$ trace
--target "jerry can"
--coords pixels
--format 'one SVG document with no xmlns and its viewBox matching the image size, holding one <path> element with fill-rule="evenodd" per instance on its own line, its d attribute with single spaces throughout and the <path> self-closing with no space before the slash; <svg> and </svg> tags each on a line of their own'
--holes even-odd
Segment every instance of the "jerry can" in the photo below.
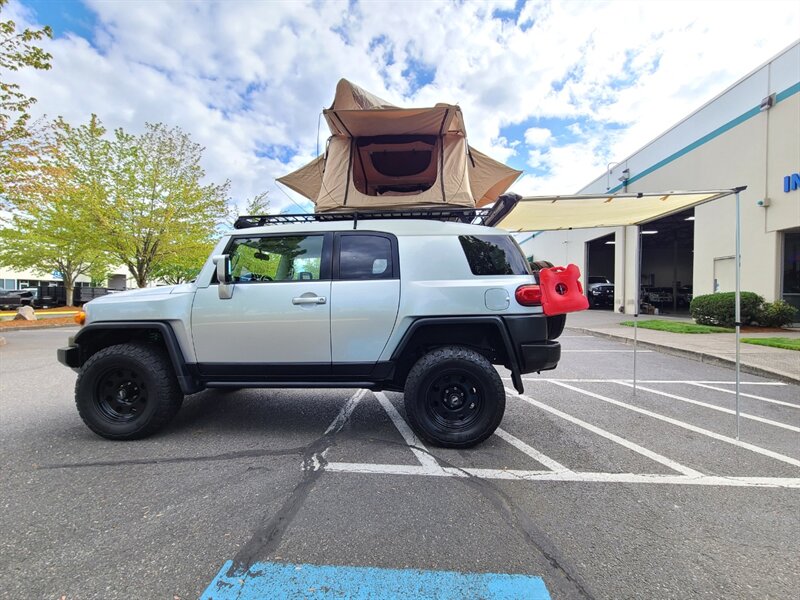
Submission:
<svg viewBox="0 0 800 600">
<path fill-rule="evenodd" d="M 550 316 L 589 309 L 588 299 L 584 294 L 580 281 L 580 268 L 574 264 L 570 264 L 566 267 L 553 267 L 541 269 L 538 273 L 542 296 L 542 303 L 544 314 Z"/>
</svg>

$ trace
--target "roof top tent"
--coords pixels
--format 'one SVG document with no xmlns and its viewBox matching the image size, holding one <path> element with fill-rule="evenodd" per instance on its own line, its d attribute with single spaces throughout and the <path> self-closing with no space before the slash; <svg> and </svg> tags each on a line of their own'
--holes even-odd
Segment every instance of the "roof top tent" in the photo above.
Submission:
<svg viewBox="0 0 800 600">
<path fill-rule="evenodd" d="M 398 108 L 342 78 L 337 85 L 335 98 L 331 107 L 323 112 L 331 133 L 325 153 L 298 170 L 278 179 L 283 184 L 313 201 L 318 212 L 376 209 L 464 207 L 473 208 L 493 203 L 522 174 L 468 146 L 463 116 L 458 105 L 441 104 L 428 108 Z"/>
</svg>

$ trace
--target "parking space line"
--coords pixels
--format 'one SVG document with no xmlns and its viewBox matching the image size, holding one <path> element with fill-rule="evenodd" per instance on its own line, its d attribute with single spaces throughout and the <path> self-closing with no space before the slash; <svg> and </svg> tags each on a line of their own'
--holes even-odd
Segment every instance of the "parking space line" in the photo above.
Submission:
<svg viewBox="0 0 800 600">
<path fill-rule="evenodd" d="M 568 468 L 540 452 L 510 433 L 498 427 L 495 432 L 496 435 L 551 470 L 556 472 L 569 471 Z"/>
<path fill-rule="evenodd" d="M 245 568 L 236 568 L 233 561 L 227 561 L 202 594 L 199 600 L 252 600 L 268 598 L 293 599 L 304 598 L 322 600 L 338 598 L 413 600 L 420 598 L 436 598 L 440 600 L 460 600 L 464 598 L 482 598 L 488 600 L 550 600 L 550 595 L 542 578 L 528 574 L 479 573 L 337 565 L 321 565 L 268 562 L 257 562 Z"/>
<path fill-rule="evenodd" d="M 554 380 L 550 382 L 559 386 L 602 401 L 623 408 L 657 419 L 702 435 L 763 455 L 800 468 L 800 460 L 745 442 L 666 416 L 652 411 L 598 394 L 558 381 Z"/>
<path fill-rule="evenodd" d="M 567 382 L 576 382 L 597 383 L 623 381 L 628 382 L 633 382 L 633 379 L 605 378 L 553 378 L 531 377 L 522 377 L 525 381 L 548 382 L 558 381 Z M 734 385 L 736 381 L 725 381 L 719 380 L 715 381 L 695 380 L 655 380 L 637 379 L 637 383 L 654 384 L 727 384 Z M 779 386 L 785 386 L 788 384 L 781 382 L 770 382 L 742 381 L 739 385 Z M 723 389 L 719 391 L 730 391 Z M 510 377 L 503 378 L 510 380 Z M 772 401 L 776 403 L 781 401 Z"/>
<path fill-rule="evenodd" d="M 734 410 L 700 401 L 669 393 L 638 385 L 637 389 L 643 391 L 659 395 L 728 414 L 735 415 L 736 411 Z M 800 433 L 800 427 L 793 426 L 766 418 L 741 412 L 740 415 L 743 418 Z M 623 381 L 613 382 L 633 389 L 633 384 Z"/>
<path fill-rule="evenodd" d="M 349 397 L 347 401 L 325 431 L 323 437 L 333 434 L 338 433 L 344 425 L 349 419 L 355 409 L 368 390 L 364 389 L 360 389 Z M 320 469 L 330 448 L 330 444 L 320 452 L 316 452 L 311 458 L 310 462 L 306 463 L 303 468 L 307 467 L 315 471 Z"/>
<path fill-rule="evenodd" d="M 693 477 L 703 477 L 702 473 L 681 464 L 675 461 L 598 427 L 527 396 L 519 394 L 510 388 L 506 388 L 507 394 L 520 399 L 534 406 L 568 421 L 602 437 L 612 441 L 682 474 Z"/>
<path fill-rule="evenodd" d="M 740 392 L 740 396 L 775 404 L 800 409 L 800 405 L 755 395 L 742 392 Z M 696 382 L 688 381 L 687 383 L 691 385 L 735 395 L 735 390 L 725 389 L 706 384 L 709 382 Z"/>
<path fill-rule="evenodd" d="M 604 353 L 602 354 L 611 353 L 633 353 L 633 350 L 619 349 L 604 350 L 596 349 L 562 349 L 561 352 L 564 353 Z M 638 350 L 637 353 L 651 353 L 655 351 L 649 350 Z"/>
<path fill-rule="evenodd" d="M 428 469 L 437 470 L 441 470 L 441 466 L 438 463 L 400 415 L 386 395 L 382 392 L 374 392 L 374 394 L 413 453 L 422 466 Z"/>
<path fill-rule="evenodd" d="M 687 475 L 617 473 L 563 471 L 535 471 L 498 469 L 444 467 L 436 472 L 421 466 L 407 465 L 359 463 L 342 463 L 336 462 L 326 465 L 326 471 L 339 473 L 452 477 L 462 478 L 467 477 L 517 481 L 546 482 L 653 484 L 690 485 L 728 487 L 765 487 L 795 489 L 800 489 L 800 478 L 770 477 L 745 477 L 710 475 L 691 476 Z"/>
</svg>

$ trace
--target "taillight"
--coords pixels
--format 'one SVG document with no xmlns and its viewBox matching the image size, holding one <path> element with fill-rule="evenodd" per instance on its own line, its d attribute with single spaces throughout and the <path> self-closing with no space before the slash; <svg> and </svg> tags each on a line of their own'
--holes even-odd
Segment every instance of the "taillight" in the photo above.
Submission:
<svg viewBox="0 0 800 600">
<path fill-rule="evenodd" d="M 515 298 L 518 303 L 523 306 L 534 306 L 541 305 L 542 301 L 542 295 L 540 286 L 535 284 L 530 284 L 528 285 L 523 285 L 518 287 L 515 292 Z"/>
</svg>

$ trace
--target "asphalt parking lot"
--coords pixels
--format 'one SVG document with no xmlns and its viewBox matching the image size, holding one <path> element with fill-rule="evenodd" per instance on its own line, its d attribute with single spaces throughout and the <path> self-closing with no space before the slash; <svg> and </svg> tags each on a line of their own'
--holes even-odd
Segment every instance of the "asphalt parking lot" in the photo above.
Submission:
<svg viewBox="0 0 800 600">
<path fill-rule="evenodd" d="M 155 437 L 136 442 L 109 442 L 94 435 L 81 423 L 73 404 L 74 373 L 55 362 L 55 350 L 70 334 L 69 328 L 5 333 L 8 344 L 0 348 L 0 423 L 3 449 L 0 466 L 0 597 L 12 599 L 227 598 L 225 575 L 240 566 L 241 579 L 264 576 L 258 565 L 301 564 L 540 576 L 551 598 L 789 598 L 800 589 L 800 388 L 744 374 L 740 441 L 735 440 L 733 371 L 649 351 L 638 356 L 641 382 L 635 395 L 631 385 L 632 347 L 566 331 L 559 369 L 525 379 L 525 395 L 509 390 L 506 415 L 498 433 L 476 449 L 456 451 L 427 447 L 414 437 L 404 420 L 401 394 L 349 390 L 249 390 L 233 393 L 207 391 L 188 398 L 173 424 Z"/>
</svg>

